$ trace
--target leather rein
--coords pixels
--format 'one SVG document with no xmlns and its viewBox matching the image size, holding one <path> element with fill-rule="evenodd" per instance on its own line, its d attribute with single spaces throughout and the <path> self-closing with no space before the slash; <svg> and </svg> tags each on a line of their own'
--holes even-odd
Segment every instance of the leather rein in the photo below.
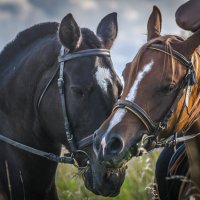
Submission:
<svg viewBox="0 0 200 200">
<path fill-rule="evenodd" d="M 183 141 L 183 138 L 178 140 L 174 139 L 168 141 L 162 142 L 158 142 L 156 137 L 160 134 L 159 133 L 165 130 L 166 130 L 168 122 L 170 118 L 174 112 L 177 107 L 178 103 L 181 98 L 183 94 L 183 92 L 186 88 L 185 97 L 185 99 L 178 117 L 174 126 L 173 129 L 174 132 L 181 118 L 184 108 L 188 106 L 191 88 L 191 86 L 197 84 L 196 77 L 196 73 L 194 69 L 193 63 L 181 54 L 178 52 L 172 49 L 170 51 L 167 51 L 165 46 L 161 44 L 151 44 L 148 48 L 158 51 L 160 51 L 173 57 L 185 66 L 187 71 L 178 90 L 178 93 L 176 97 L 172 103 L 169 109 L 162 120 L 158 122 L 155 122 L 140 106 L 133 102 L 126 100 L 120 100 L 114 105 L 113 110 L 114 111 L 117 109 L 125 109 L 132 113 L 141 121 L 148 131 L 148 134 L 143 136 L 142 140 L 141 142 L 137 144 L 137 146 L 141 146 L 146 149 L 145 145 L 149 144 L 149 142 L 154 142 L 155 146 L 152 148 L 156 148 L 166 146 L 174 146 L 179 141 Z M 184 140 L 187 140 L 193 138 L 194 138 L 194 136 L 188 137 Z M 140 152 L 138 152 L 138 155 L 140 155 Z M 185 137 L 187 136 L 182 136 Z"/>
<path fill-rule="evenodd" d="M 42 157 L 55 162 L 60 163 L 75 164 L 73 165 L 80 169 L 82 168 L 86 168 L 89 164 L 89 160 L 88 156 L 86 152 L 80 149 L 88 146 L 92 144 L 93 140 L 93 134 L 90 135 L 82 139 L 76 143 L 74 139 L 74 133 L 73 133 L 70 125 L 69 118 L 67 113 L 64 88 L 64 67 L 65 62 L 74 59 L 82 57 L 95 56 L 105 56 L 110 57 L 110 51 L 106 49 L 90 49 L 78 51 L 73 53 L 69 53 L 69 50 L 66 50 L 62 45 L 61 47 L 60 54 L 58 58 L 58 67 L 53 75 L 47 84 L 40 96 L 37 103 L 37 110 L 39 110 L 41 102 L 42 102 L 44 96 L 58 72 L 59 70 L 58 84 L 59 94 L 60 96 L 61 106 L 64 122 L 64 127 L 66 138 L 67 145 L 69 146 L 69 153 L 65 154 L 62 157 L 51 153 L 36 149 L 32 147 L 25 145 L 0 134 L 0 140 L 13 146 L 17 148 L 25 151 Z M 86 166 L 80 167 L 76 159 L 77 154 L 80 154 L 86 158 L 87 158 L 87 161 Z"/>
</svg>

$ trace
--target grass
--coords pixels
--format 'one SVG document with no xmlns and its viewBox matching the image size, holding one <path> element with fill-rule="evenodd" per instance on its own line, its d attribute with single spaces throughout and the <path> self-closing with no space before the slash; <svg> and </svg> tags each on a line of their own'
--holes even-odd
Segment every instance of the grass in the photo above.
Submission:
<svg viewBox="0 0 200 200">
<path fill-rule="evenodd" d="M 59 165 L 57 172 L 56 181 L 57 188 L 60 200 L 109 200 L 113 199 L 118 200 L 147 200 L 152 198 L 150 190 L 146 189 L 149 186 L 154 183 L 154 175 L 155 163 L 159 153 L 159 151 L 155 151 L 145 155 L 141 157 L 132 159 L 128 164 L 128 169 L 126 174 L 126 178 L 122 187 L 120 194 L 116 197 L 112 198 L 108 198 L 100 196 L 95 195 L 86 189 L 81 178 L 74 175 L 77 173 L 77 169 L 70 165 L 62 165 L 64 164 Z"/>
</svg>

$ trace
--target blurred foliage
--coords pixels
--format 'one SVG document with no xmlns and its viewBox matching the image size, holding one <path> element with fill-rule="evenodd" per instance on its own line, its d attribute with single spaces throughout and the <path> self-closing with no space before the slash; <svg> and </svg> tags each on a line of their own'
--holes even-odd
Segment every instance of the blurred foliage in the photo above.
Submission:
<svg viewBox="0 0 200 200">
<path fill-rule="evenodd" d="M 118 200 L 147 200 L 152 198 L 150 189 L 146 189 L 153 184 L 154 180 L 154 175 L 155 165 L 157 158 L 160 152 L 156 150 L 139 158 L 134 158 L 128 163 L 128 167 L 125 180 L 121 189 L 120 193 L 117 197 L 113 198 L 108 198 L 100 196 L 95 195 L 86 189 L 82 180 L 77 174 L 77 169 L 70 165 L 62 165 L 64 164 L 59 165 L 57 172 L 56 181 L 57 188 L 60 200 L 109 200 L 113 199 Z"/>
</svg>

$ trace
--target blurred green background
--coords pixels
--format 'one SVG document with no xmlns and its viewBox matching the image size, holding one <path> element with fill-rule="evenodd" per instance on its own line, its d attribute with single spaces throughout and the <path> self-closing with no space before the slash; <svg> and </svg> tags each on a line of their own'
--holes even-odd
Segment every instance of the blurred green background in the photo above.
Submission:
<svg viewBox="0 0 200 200">
<path fill-rule="evenodd" d="M 159 150 L 154 150 L 154 151 L 141 157 L 134 158 L 128 163 L 128 167 L 125 180 L 120 193 L 117 197 L 113 198 L 99 196 L 95 195 L 87 190 L 84 185 L 81 177 L 77 176 L 77 169 L 70 165 L 65 165 L 63 164 L 59 165 L 57 172 L 56 181 L 57 188 L 60 200 L 109 200 L 113 199 L 118 200 L 146 200 L 153 199 L 152 191 L 151 189 L 153 185 L 154 181 L 154 172 L 156 160 L 159 154 Z"/>
</svg>

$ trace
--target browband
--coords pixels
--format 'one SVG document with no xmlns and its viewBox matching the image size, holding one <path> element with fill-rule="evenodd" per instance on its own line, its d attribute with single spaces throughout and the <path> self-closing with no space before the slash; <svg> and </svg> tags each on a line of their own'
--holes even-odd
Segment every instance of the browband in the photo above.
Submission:
<svg viewBox="0 0 200 200">
<path fill-rule="evenodd" d="M 58 58 L 58 61 L 59 63 L 74 59 L 80 57 L 95 56 L 110 56 L 110 51 L 106 49 L 86 49 L 88 50 L 83 50 L 75 52 L 62 55 L 61 54 Z"/>
</svg>

